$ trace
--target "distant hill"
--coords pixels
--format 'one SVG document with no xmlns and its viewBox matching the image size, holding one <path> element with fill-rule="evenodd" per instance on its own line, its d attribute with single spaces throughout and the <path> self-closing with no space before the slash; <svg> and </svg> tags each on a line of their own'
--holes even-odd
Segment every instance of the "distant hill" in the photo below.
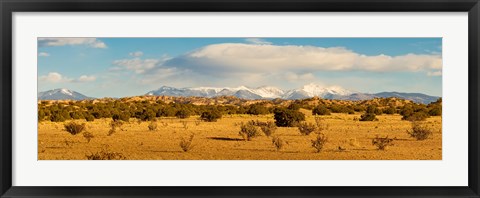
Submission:
<svg viewBox="0 0 480 198">
<path fill-rule="evenodd" d="M 39 101 L 40 100 L 77 100 L 94 99 L 91 97 L 89 97 L 77 92 L 70 90 L 62 88 L 58 88 L 60 89 L 48 90 L 50 91 L 39 92 L 37 97 Z"/>
</svg>

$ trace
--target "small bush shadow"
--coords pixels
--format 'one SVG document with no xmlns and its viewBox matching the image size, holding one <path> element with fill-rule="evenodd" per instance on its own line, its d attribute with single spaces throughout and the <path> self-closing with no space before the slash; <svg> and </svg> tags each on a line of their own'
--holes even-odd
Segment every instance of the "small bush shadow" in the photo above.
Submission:
<svg viewBox="0 0 480 198">
<path fill-rule="evenodd" d="M 240 138 L 236 138 L 220 137 L 207 137 L 207 139 L 217 140 L 226 141 L 245 141 L 245 140 Z"/>
</svg>

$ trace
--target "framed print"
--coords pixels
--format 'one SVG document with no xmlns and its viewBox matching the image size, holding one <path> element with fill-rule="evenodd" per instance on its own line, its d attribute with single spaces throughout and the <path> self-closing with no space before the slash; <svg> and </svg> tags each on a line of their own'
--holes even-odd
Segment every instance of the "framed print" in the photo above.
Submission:
<svg viewBox="0 0 480 198">
<path fill-rule="evenodd" d="M 478 197 L 478 83 L 478 34 L 478 1 L 361 1 L 357 2 L 312 0 L 308 1 L 123 1 L 34 1 L 2 1 L 1 46 L 1 156 L 1 197 L 186 197 L 209 196 L 234 197 L 302 197 L 321 196 L 344 197 L 368 196 L 397 197 Z"/>
</svg>

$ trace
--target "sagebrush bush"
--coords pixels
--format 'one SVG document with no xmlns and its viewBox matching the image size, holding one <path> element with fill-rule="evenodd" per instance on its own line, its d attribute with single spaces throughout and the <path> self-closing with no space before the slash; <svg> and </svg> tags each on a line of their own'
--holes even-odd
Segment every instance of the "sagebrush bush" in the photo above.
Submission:
<svg viewBox="0 0 480 198">
<path fill-rule="evenodd" d="M 184 152 L 187 152 L 193 148 L 193 140 L 195 136 L 195 134 L 191 134 L 189 138 L 188 139 L 182 138 L 179 144 L 179 145 Z"/>
<path fill-rule="evenodd" d="M 110 136 L 114 134 L 115 132 L 116 134 L 116 129 L 121 127 L 123 124 L 124 123 L 120 120 L 112 120 L 109 125 L 110 125 L 110 129 L 107 135 Z"/>
<path fill-rule="evenodd" d="M 157 124 L 155 121 L 151 121 L 148 126 L 149 131 L 153 131 L 157 130 L 158 125 Z"/>
<path fill-rule="evenodd" d="M 328 139 L 326 135 L 320 132 L 314 140 L 311 140 L 311 146 L 316 149 L 316 153 L 321 152 L 325 145 L 328 141 Z"/>
<path fill-rule="evenodd" d="M 431 129 L 425 124 L 420 122 L 412 122 L 412 125 L 411 130 L 407 130 L 407 134 L 419 141 L 428 139 L 429 136 L 433 134 Z"/>
<path fill-rule="evenodd" d="M 327 123 L 325 123 L 321 117 L 315 117 L 315 123 L 317 128 L 316 129 L 315 133 L 320 133 L 324 130 L 328 130 L 329 126 Z"/>
<path fill-rule="evenodd" d="M 89 143 L 90 142 L 92 138 L 94 138 L 93 134 L 89 132 L 85 132 L 84 131 L 83 136 L 87 141 Z"/>
<path fill-rule="evenodd" d="M 250 123 L 244 124 L 242 122 L 241 128 L 239 134 L 241 136 L 245 139 L 243 140 L 249 141 L 253 138 L 258 136 L 259 134 L 256 126 Z"/>
<path fill-rule="evenodd" d="M 85 128 L 85 123 L 79 124 L 77 124 L 77 123 L 73 121 L 65 124 L 64 123 L 65 130 L 71 134 L 74 135 L 81 133 Z"/>
<path fill-rule="evenodd" d="M 393 143 L 394 139 L 392 138 L 388 138 L 388 136 L 384 137 L 380 137 L 377 135 L 376 137 L 372 139 L 372 145 L 376 146 L 378 150 L 385 150 L 388 146 L 392 146 L 395 144 Z"/>
<path fill-rule="evenodd" d="M 88 160 L 124 160 L 127 158 L 121 153 L 115 152 L 111 152 L 108 148 L 108 146 L 104 146 L 101 151 L 87 155 L 86 156 Z"/>
<path fill-rule="evenodd" d="M 276 149 L 278 151 L 280 151 L 287 143 L 288 145 L 288 143 L 279 137 L 273 137 L 272 139 L 272 143 Z"/>
<path fill-rule="evenodd" d="M 303 123 L 299 123 L 297 127 L 298 127 L 299 131 L 302 135 L 308 135 L 313 132 L 317 129 L 316 125 L 312 124 L 313 123 L 301 122 Z"/>
<path fill-rule="evenodd" d="M 261 126 L 260 124 L 260 128 L 264 134 L 268 137 L 269 137 L 274 134 L 277 129 L 277 127 L 274 122 L 270 121 L 266 122 L 264 122 Z"/>
</svg>

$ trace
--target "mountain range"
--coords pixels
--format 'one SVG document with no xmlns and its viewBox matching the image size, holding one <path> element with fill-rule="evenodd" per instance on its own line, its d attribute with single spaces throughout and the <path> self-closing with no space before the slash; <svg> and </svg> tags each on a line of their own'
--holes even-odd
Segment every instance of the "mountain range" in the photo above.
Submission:
<svg viewBox="0 0 480 198">
<path fill-rule="evenodd" d="M 164 86 L 160 87 L 159 89 L 147 92 L 145 95 L 158 96 L 177 96 L 188 97 L 192 96 L 209 98 L 221 96 L 233 96 L 244 99 L 274 99 L 278 98 L 287 100 L 298 99 L 302 99 L 314 97 L 318 97 L 328 99 L 350 100 L 354 101 L 363 100 L 367 100 L 375 98 L 386 98 L 393 97 L 410 100 L 419 103 L 427 104 L 436 101 L 439 97 L 435 96 L 431 96 L 420 93 L 383 92 L 377 93 L 362 93 L 348 90 L 338 86 L 331 86 L 327 87 L 315 84 L 307 84 L 300 88 L 288 90 L 284 90 L 271 86 L 265 86 L 254 88 L 244 86 L 234 87 L 225 87 L 221 88 L 215 87 L 197 87 L 179 88 Z M 93 99 L 88 97 L 77 92 L 66 89 L 57 89 L 49 91 L 40 92 L 38 96 L 39 100 L 76 100 Z"/>
<path fill-rule="evenodd" d="M 214 87 L 175 88 L 173 87 L 163 86 L 159 89 L 148 92 L 146 95 L 164 96 L 182 96 L 186 97 L 191 96 L 203 97 L 232 96 L 247 99 L 274 99 L 278 98 L 287 100 L 311 98 L 316 96 L 321 98 L 328 99 L 351 100 L 355 101 L 360 100 L 367 100 L 375 98 L 386 98 L 393 97 L 405 99 L 420 103 L 427 104 L 435 101 L 440 97 L 417 93 L 386 92 L 374 93 L 361 93 L 349 90 L 336 86 L 325 87 L 317 84 L 308 84 L 297 89 L 285 90 L 270 86 L 264 86 L 256 88 L 250 88 L 245 86 L 241 86 L 233 88 L 229 87 L 220 88 Z"/>
</svg>

